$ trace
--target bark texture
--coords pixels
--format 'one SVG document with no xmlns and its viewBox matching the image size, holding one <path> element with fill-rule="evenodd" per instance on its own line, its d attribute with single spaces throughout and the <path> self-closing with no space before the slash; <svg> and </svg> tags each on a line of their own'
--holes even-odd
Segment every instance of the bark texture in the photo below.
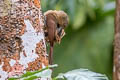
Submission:
<svg viewBox="0 0 120 80">
<path fill-rule="evenodd" d="M 115 30 L 114 43 L 114 60 L 113 73 L 113 80 L 120 80 L 120 0 L 116 0 L 116 9 L 115 22 Z"/>
<path fill-rule="evenodd" d="M 43 18 L 41 10 L 40 0 L 0 0 L 0 80 L 5 80 L 11 77 L 20 75 L 26 72 L 27 71 L 32 71 L 41 69 L 48 65 L 48 58 L 46 53 L 46 49 L 44 37 L 43 26 L 44 26 L 43 22 Z"/>
</svg>

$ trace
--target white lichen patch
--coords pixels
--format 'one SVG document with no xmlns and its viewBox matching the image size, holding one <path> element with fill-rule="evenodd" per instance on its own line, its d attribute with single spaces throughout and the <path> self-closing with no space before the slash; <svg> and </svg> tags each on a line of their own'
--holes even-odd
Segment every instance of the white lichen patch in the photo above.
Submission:
<svg viewBox="0 0 120 80">
<path fill-rule="evenodd" d="M 26 57 L 23 55 L 23 52 L 20 53 L 20 58 L 19 62 L 22 66 L 23 64 L 26 69 L 28 67 L 28 63 L 31 62 L 35 61 L 35 59 L 39 56 L 35 53 L 36 51 L 35 52 L 36 46 L 36 44 L 40 42 L 41 39 L 44 39 L 44 37 L 43 33 L 39 32 L 38 34 L 36 31 L 33 27 L 29 20 L 24 20 L 24 21 L 26 25 L 26 31 L 21 37 L 22 41 L 22 45 L 24 46 L 23 50 L 25 51 Z"/>
<path fill-rule="evenodd" d="M 45 68 L 46 67 L 42 62 L 42 68 Z"/>
<path fill-rule="evenodd" d="M 11 59 L 9 63 L 11 67 L 16 63 L 16 61 L 12 59 Z"/>
<path fill-rule="evenodd" d="M 8 77 L 8 73 L 6 72 L 2 69 L 3 63 L 0 65 L 0 80 L 4 80 Z"/>
</svg>

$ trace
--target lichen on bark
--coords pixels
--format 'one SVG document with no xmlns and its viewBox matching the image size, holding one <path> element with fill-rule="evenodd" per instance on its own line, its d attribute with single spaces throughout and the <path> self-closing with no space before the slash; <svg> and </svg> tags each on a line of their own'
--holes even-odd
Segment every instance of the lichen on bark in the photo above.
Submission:
<svg viewBox="0 0 120 80">
<path fill-rule="evenodd" d="M 26 71 L 30 71 L 39 70 L 48 65 L 48 57 L 46 51 L 43 28 L 44 27 L 43 18 L 41 10 L 40 0 L 1 0 L 0 3 L 0 80 L 4 80 L 10 77 L 12 77 L 20 75 L 26 72 Z"/>
</svg>

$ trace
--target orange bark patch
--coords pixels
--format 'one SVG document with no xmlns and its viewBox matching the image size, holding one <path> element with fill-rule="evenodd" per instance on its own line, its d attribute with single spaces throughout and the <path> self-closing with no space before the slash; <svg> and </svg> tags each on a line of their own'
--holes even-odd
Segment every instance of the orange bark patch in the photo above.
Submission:
<svg viewBox="0 0 120 80">
<path fill-rule="evenodd" d="M 38 0 L 34 0 L 34 5 L 38 8 L 40 8 L 40 1 Z"/>
<path fill-rule="evenodd" d="M 27 71 L 33 71 L 42 69 L 41 58 L 37 58 L 34 62 L 30 62 L 28 65 Z"/>
<path fill-rule="evenodd" d="M 44 46 L 43 48 L 44 43 L 42 39 L 40 42 L 36 44 L 36 53 L 39 54 L 44 54 L 46 50 Z"/>
<path fill-rule="evenodd" d="M 42 69 L 42 64 L 45 64 L 43 65 L 48 66 L 48 58 L 45 58 L 45 56 L 39 55 L 39 56 L 34 62 L 30 62 L 28 65 L 27 71 L 33 71 Z"/>
<path fill-rule="evenodd" d="M 48 66 L 48 56 L 46 59 L 44 55 L 39 56 L 41 57 L 41 62 L 44 63 L 45 66 Z"/>
<path fill-rule="evenodd" d="M 21 29 L 20 35 L 22 36 L 24 34 L 26 27 L 24 23 L 23 24 L 23 25 Z M 23 22 L 24 22 L 24 21 L 23 20 Z"/>
<path fill-rule="evenodd" d="M 4 71 L 9 72 L 11 71 L 11 67 L 9 63 L 10 59 L 8 58 L 4 58 L 3 61 L 4 63 L 2 67 Z"/>
<path fill-rule="evenodd" d="M 35 18 L 34 22 L 34 26 L 33 26 L 37 32 L 40 32 L 41 30 L 40 22 L 39 18 Z"/>
</svg>

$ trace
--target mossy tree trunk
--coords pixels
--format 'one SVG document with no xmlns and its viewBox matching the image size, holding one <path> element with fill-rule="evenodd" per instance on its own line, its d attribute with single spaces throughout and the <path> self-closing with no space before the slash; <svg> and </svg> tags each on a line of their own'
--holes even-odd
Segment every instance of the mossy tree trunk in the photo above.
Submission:
<svg viewBox="0 0 120 80">
<path fill-rule="evenodd" d="M 46 53 L 46 49 L 44 37 L 43 26 L 44 26 L 42 13 L 41 10 L 40 0 L 0 0 L 0 80 L 5 80 L 9 78 L 10 77 L 12 77 L 20 75 L 27 71 L 33 71 L 41 69 L 48 65 L 48 58 Z"/>
<path fill-rule="evenodd" d="M 115 30 L 114 43 L 114 60 L 113 73 L 113 80 L 120 80 L 120 0 L 116 0 L 116 8 L 115 21 Z"/>
</svg>

